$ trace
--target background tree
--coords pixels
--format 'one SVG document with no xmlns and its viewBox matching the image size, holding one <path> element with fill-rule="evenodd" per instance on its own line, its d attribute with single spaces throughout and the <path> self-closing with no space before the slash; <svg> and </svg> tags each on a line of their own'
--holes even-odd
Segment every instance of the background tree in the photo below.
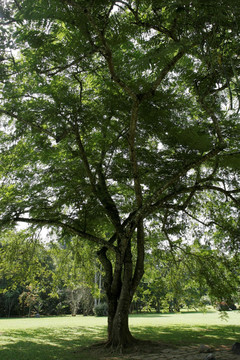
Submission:
<svg viewBox="0 0 240 360">
<path fill-rule="evenodd" d="M 8 290 L 13 290 L 17 289 L 19 285 L 25 286 L 30 284 L 38 286 L 40 279 L 44 279 L 41 281 L 43 288 L 49 280 L 49 276 L 51 275 L 51 264 L 49 261 L 47 252 L 37 236 L 30 230 L 23 230 L 19 232 L 12 231 L 8 231 L 2 234 L 0 238 L 1 247 L 0 250 L 0 273 L 1 277 L 5 282 L 4 288 Z"/>
<path fill-rule="evenodd" d="M 71 313 L 75 316 L 79 309 L 85 315 L 93 314 L 93 297 L 98 291 L 97 284 L 95 284 L 95 274 L 97 270 L 98 262 L 96 256 L 96 252 L 93 251 L 93 247 L 90 247 L 89 244 L 79 243 L 78 237 L 66 235 L 62 237 L 61 241 L 57 242 L 53 240 L 48 244 L 54 265 L 53 278 L 53 296 L 59 297 L 60 293 L 65 292 L 66 294 L 66 298 L 65 302 L 70 305 Z"/>
<path fill-rule="evenodd" d="M 183 309 L 203 309 L 207 305 L 211 305 L 215 307 L 222 302 L 229 304 L 239 303 L 239 262 L 236 255 L 230 255 L 229 253 L 219 254 L 219 251 L 203 244 L 195 240 L 193 245 L 186 245 L 179 243 L 174 253 L 165 249 L 161 249 L 161 243 L 146 255 L 145 266 L 145 273 L 135 294 L 132 309 L 137 311 L 177 312 Z"/>
<path fill-rule="evenodd" d="M 25 315 L 25 304 L 28 308 L 29 317 L 33 311 L 38 312 L 42 309 L 45 313 L 49 313 L 46 304 L 49 300 L 50 294 L 52 290 L 50 285 L 53 280 L 53 262 L 48 250 L 43 242 L 42 243 L 36 233 L 30 229 L 18 231 L 8 231 L 1 233 L 0 240 L 0 285 L 1 300 L 4 305 L 0 312 L 0 316 Z M 20 307 L 20 301 L 22 305 Z"/>
<path fill-rule="evenodd" d="M 0 297 L 1 301 L 0 312 L 0 316 L 25 315 L 31 316 L 35 313 L 50 315 L 54 315 L 64 313 L 69 313 L 72 308 L 75 315 L 78 310 L 82 313 L 87 314 L 93 314 L 93 296 L 97 289 L 94 283 L 95 267 L 91 266 L 96 260 L 95 254 L 87 250 L 88 246 L 77 246 L 77 238 L 65 237 L 57 243 L 52 239 L 53 235 L 48 234 L 48 238 L 42 238 L 37 236 L 29 229 L 22 231 L 7 231 L 1 234 L 0 239 Z"/>
<path fill-rule="evenodd" d="M 35 314 L 39 314 L 39 313 L 41 309 L 41 300 L 37 291 L 37 290 L 32 289 L 32 287 L 31 286 L 27 286 L 26 291 L 23 291 L 21 295 L 19 297 L 19 301 L 22 306 L 26 306 L 28 309 L 28 314 L 29 318 L 30 316 Z"/>
<path fill-rule="evenodd" d="M 19 222 L 59 228 L 97 246 L 99 259 L 105 271 L 105 288 L 108 301 L 108 344 L 122 347 L 134 342 L 128 327 L 128 312 L 134 294 L 144 272 L 145 232 L 150 222 L 154 221 L 161 224 L 162 237 L 173 252 L 176 233 L 180 237 L 188 228 L 189 221 L 197 216 L 205 198 L 217 199 L 219 207 L 227 201 L 236 219 L 239 214 L 239 55 L 239 6 L 233 0 L 212 1 L 161 1 L 114 1 L 58 0 L 35 2 L 31 0 L 9 1 L 1 9 L 3 50 L 1 58 L 2 96 L 1 116 L 1 184 L 0 195 L 1 227 L 8 227 Z"/>
</svg>

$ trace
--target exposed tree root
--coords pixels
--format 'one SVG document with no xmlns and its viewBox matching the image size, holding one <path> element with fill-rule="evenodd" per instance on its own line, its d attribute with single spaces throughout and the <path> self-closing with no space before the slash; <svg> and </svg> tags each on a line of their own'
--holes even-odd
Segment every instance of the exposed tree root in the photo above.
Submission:
<svg viewBox="0 0 240 360">
<path fill-rule="evenodd" d="M 100 342 L 84 348 L 81 348 L 81 351 L 92 353 L 95 357 L 99 359 L 103 359 L 106 357 L 113 356 L 132 355 L 136 355 L 154 353 L 159 353 L 163 349 L 164 349 L 170 346 L 156 341 L 138 340 L 140 339 L 132 338 L 135 339 L 131 343 L 124 347 L 120 345 L 114 347 L 110 341 Z M 172 344 L 171 347 L 175 347 Z"/>
</svg>

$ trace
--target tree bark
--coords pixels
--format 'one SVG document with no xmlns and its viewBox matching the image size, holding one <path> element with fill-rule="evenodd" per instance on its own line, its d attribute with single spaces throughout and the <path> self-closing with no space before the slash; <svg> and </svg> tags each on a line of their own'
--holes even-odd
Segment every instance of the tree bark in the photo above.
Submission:
<svg viewBox="0 0 240 360">
<path fill-rule="evenodd" d="M 136 276 L 133 275 L 133 265 L 130 240 L 124 252 L 124 256 L 117 256 L 117 259 L 115 263 L 114 274 L 112 271 L 112 267 L 105 251 L 101 250 L 98 254 L 101 261 L 104 267 L 106 276 L 105 277 L 105 288 L 108 301 L 108 337 L 107 346 L 114 348 L 121 351 L 124 348 L 131 346 L 136 340 L 132 335 L 129 328 L 129 311 L 133 296 L 136 289 Z M 142 279 L 139 276 L 138 282 Z"/>
<path fill-rule="evenodd" d="M 121 350 L 127 347 L 132 345 L 136 340 L 132 335 L 129 328 L 129 310 L 131 302 L 130 296 L 126 294 L 125 298 L 123 298 L 118 302 L 117 309 L 114 313 L 109 311 L 108 320 L 108 345 L 114 348 Z"/>
<path fill-rule="evenodd" d="M 108 345 L 112 347 L 120 350 L 129 346 L 136 341 L 131 334 L 129 327 L 129 311 L 132 299 L 132 291 L 130 282 L 128 282 L 128 275 L 126 278 L 125 276 L 121 285 L 121 292 L 119 298 L 113 297 L 108 298 L 109 311 L 108 314 Z"/>
</svg>

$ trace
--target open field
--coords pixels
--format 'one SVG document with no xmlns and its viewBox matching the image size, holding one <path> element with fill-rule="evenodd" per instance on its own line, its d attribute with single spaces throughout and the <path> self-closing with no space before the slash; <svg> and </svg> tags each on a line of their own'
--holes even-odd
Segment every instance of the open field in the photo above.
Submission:
<svg viewBox="0 0 240 360">
<path fill-rule="evenodd" d="M 62 317 L 51 317 L 12 319 L 0 319 L 0 360 L 50 360 L 54 359 L 58 360 L 75 359 L 90 360 L 97 359 L 96 354 L 82 349 L 106 338 L 107 322 L 106 318 L 87 317 L 79 316 L 74 317 L 68 316 Z M 240 312 L 236 311 L 228 313 L 229 317 L 227 321 L 221 320 L 217 312 L 214 311 L 206 313 L 189 312 L 177 314 L 157 314 L 135 315 L 130 316 L 130 326 L 133 333 L 137 338 L 147 340 L 160 341 L 164 344 L 169 344 L 172 346 L 184 345 L 207 344 L 215 346 L 226 345 L 231 345 L 236 341 L 240 341 Z"/>
</svg>

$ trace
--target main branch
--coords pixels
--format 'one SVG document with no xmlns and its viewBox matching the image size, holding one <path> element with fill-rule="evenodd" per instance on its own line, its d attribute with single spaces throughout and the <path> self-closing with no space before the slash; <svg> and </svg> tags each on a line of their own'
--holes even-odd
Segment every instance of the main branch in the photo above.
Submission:
<svg viewBox="0 0 240 360">
<path fill-rule="evenodd" d="M 48 225 L 60 227 L 69 231 L 74 234 L 79 236 L 80 237 L 96 244 L 101 245 L 105 247 L 114 251 L 115 253 L 116 249 L 115 246 L 104 239 L 82 231 L 79 229 L 66 223 L 64 223 L 59 220 L 50 219 L 30 218 L 24 218 L 20 216 L 16 216 L 15 218 L 11 219 L 12 220 L 16 222 L 19 222 L 32 224 L 44 226 L 44 225 Z"/>
</svg>

